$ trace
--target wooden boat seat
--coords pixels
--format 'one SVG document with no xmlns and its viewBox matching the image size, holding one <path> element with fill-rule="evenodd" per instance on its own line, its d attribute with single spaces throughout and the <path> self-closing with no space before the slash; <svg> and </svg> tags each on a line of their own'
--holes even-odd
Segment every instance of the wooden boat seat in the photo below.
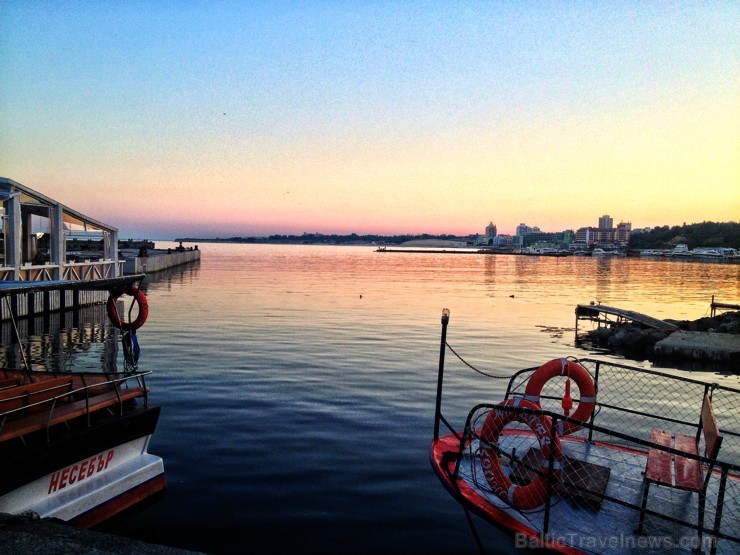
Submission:
<svg viewBox="0 0 740 555">
<path fill-rule="evenodd" d="M 14 387 L 20 384 L 22 380 L 13 378 L 9 378 L 7 379 L 0 379 L 0 390 L 3 390 L 9 388 Z"/>
<path fill-rule="evenodd" d="M 73 380 L 71 376 L 63 376 L 26 384 L 18 385 L 0 390 L 0 413 L 24 407 L 49 400 L 60 395 L 66 391 L 71 391 Z M 29 411 L 33 412 L 47 409 L 43 404 L 35 407 L 29 407 Z"/>
<path fill-rule="evenodd" d="M 652 447 L 649 451 L 644 475 L 643 494 L 637 534 L 642 534 L 649 489 L 652 484 L 698 493 L 699 497 L 698 513 L 699 539 L 701 540 L 707 488 L 713 465 L 709 465 L 704 474 L 701 462 Z M 703 433 L 706 451 L 704 456 L 713 460 L 717 459 L 722 440 L 709 396 L 705 394 L 702 406 L 699 427 L 696 436 L 673 433 L 659 429 L 652 429 L 651 434 L 651 442 L 657 445 L 675 449 L 693 455 L 699 456 L 699 439 Z"/>
<path fill-rule="evenodd" d="M 29 434 L 83 416 L 89 412 L 94 412 L 146 394 L 145 388 L 139 387 L 134 388 L 124 389 L 118 391 L 111 391 L 90 397 L 87 404 L 85 399 L 53 407 L 54 408 L 50 416 L 51 404 L 45 405 L 45 410 L 25 417 L 9 421 L 0 430 L 0 442 Z"/>
</svg>

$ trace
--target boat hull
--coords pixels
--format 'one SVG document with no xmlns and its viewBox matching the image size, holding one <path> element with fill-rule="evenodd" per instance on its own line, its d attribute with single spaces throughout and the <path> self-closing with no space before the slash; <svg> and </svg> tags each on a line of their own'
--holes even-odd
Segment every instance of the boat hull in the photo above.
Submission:
<svg viewBox="0 0 740 555">
<path fill-rule="evenodd" d="M 526 541 L 526 547 L 545 547 L 559 553 L 574 554 L 585 554 L 586 552 L 573 548 L 560 542 L 549 542 L 545 545 L 540 538 L 538 530 L 527 525 L 512 515 L 512 511 L 492 504 L 465 481 L 454 478 L 455 456 L 459 452 L 460 446 L 459 440 L 453 435 L 448 435 L 432 443 L 430 450 L 430 461 L 435 472 L 445 488 L 465 509 L 472 512 L 489 523 Z"/>
<path fill-rule="evenodd" d="M 543 548 L 556 553 L 577 554 L 593 553 L 628 554 L 638 551 L 648 553 L 686 553 L 697 547 L 698 538 L 695 531 L 680 524 L 673 525 L 654 518 L 645 534 L 636 533 L 640 513 L 631 507 L 639 506 L 642 493 L 643 473 L 647 459 L 647 451 L 628 446 L 574 437 L 562 438 L 563 451 L 573 460 L 588 464 L 610 465 L 610 471 L 602 492 L 606 500 L 593 506 L 576 490 L 571 490 L 567 499 L 562 494 L 554 496 L 549 510 L 550 528 L 546 535 L 542 535 L 544 510 L 520 511 L 498 498 L 487 485 L 477 455 L 468 455 L 470 444 L 461 450 L 460 441 L 456 435 L 447 435 L 431 443 L 430 458 L 434 471 L 449 493 L 465 508 L 489 523 L 514 535 L 514 547 Z M 652 495 L 648 508 L 657 513 L 678 516 L 689 522 L 696 522 L 695 510 L 697 499 L 688 491 L 674 495 Z M 520 430 L 504 430 L 498 442 L 507 452 L 513 444 L 536 444 L 536 437 L 531 432 Z M 708 523 L 713 522 L 714 516 L 712 506 L 716 504 L 718 475 L 717 469 L 707 491 Z M 724 501 L 725 514 L 731 519 L 737 512 L 738 499 L 728 493 Z M 715 553 L 736 553 L 737 543 L 722 539 Z M 732 473 L 727 476 L 729 492 L 735 492 L 740 484 L 740 476 Z M 707 533 L 701 545 L 709 553 L 712 539 Z M 723 531 L 733 533 L 735 529 L 729 522 Z M 594 484 L 589 484 L 590 493 L 595 491 Z M 458 459 L 460 463 L 456 477 L 455 470 Z"/>
<path fill-rule="evenodd" d="M 0 464 L 0 474 L 7 478 L 0 487 L 0 512 L 15 514 L 31 510 L 42 517 L 54 517 L 85 527 L 92 526 L 124 510 L 164 489 L 166 485 L 162 458 L 146 452 L 159 415 L 159 407 L 133 409 L 123 415 L 112 416 L 97 422 L 89 428 L 72 426 L 66 431 L 60 432 L 53 430 L 48 441 L 43 437 L 31 437 L 24 446 L 20 441 L 12 445 L 3 445 L 3 458 Z"/>
</svg>

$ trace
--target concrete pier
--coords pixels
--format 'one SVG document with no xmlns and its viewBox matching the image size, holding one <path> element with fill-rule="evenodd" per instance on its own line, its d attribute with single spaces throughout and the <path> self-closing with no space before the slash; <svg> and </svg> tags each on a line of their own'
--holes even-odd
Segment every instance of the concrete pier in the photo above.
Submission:
<svg viewBox="0 0 740 555">
<path fill-rule="evenodd" d="M 710 332 L 686 331 L 676 331 L 664 339 L 656 343 L 654 349 L 656 355 L 663 357 L 678 357 L 696 360 L 710 360 L 720 362 L 740 362 L 740 335 Z"/>
<path fill-rule="evenodd" d="M 183 250 L 172 249 L 166 250 L 158 250 L 151 252 L 146 256 L 138 256 L 128 259 L 124 262 L 123 270 L 124 274 L 149 274 L 195 261 L 200 260 L 201 255 L 201 251 L 196 248 Z"/>
<path fill-rule="evenodd" d="M 109 534 L 78 528 L 56 519 L 41 519 L 33 513 L 14 515 L 0 513 L 0 553 L 53 553 L 59 555 L 76 555 L 82 553 L 94 553 L 100 555 L 116 554 L 177 555 L 195 554 L 196 552 L 143 542 Z"/>
</svg>

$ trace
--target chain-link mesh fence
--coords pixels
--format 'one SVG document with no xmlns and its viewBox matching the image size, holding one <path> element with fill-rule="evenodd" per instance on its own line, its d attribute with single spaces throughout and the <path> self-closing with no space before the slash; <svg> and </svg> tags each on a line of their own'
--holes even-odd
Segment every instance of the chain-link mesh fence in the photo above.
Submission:
<svg viewBox="0 0 740 555">
<path fill-rule="evenodd" d="M 466 450 L 459 464 L 459 474 L 490 502 L 543 534 L 542 538 L 595 553 L 667 552 L 690 552 L 700 547 L 706 553 L 740 553 L 740 390 L 604 361 L 582 360 L 577 362 L 591 374 L 597 391 L 592 419 L 582 424 L 562 417 L 566 377 L 548 379 L 540 393 L 541 410 L 523 400 L 526 385 L 535 369 L 524 370 L 511 378 L 506 401 L 498 406 L 480 405 L 471 411 L 466 428 Z M 704 394 L 710 397 L 722 442 L 716 461 L 705 458 L 706 435 L 700 424 Z M 669 443 L 655 443 L 652 429 L 668 430 Z M 570 387 L 573 400 L 572 415 L 579 405 L 579 389 L 573 382 Z M 570 424 L 571 433 L 557 434 L 564 421 Z M 645 480 L 649 458 L 653 480 Z"/>
</svg>

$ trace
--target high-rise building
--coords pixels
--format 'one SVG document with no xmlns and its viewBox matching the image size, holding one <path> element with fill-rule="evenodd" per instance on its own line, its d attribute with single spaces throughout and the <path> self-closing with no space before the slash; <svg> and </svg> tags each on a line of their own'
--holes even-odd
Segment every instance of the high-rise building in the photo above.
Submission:
<svg viewBox="0 0 740 555">
<path fill-rule="evenodd" d="M 599 221 L 598 228 L 603 230 L 606 229 L 612 229 L 613 227 L 613 219 L 608 215 L 604 215 L 599 218 Z"/>
<path fill-rule="evenodd" d="M 495 238 L 497 234 L 497 227 L 491 221 L 487 227 L 486 226 L 485 232 L 485 236 L 487 240 L 489 240 Z"/>
<path fill-rule="evenodd" d="M 516 236 L 522 236 L 532 232 L 532 228 L 526 225 L 525 223 L 521 223 L 516 229 Z"/>
<path fill-rule="evenodd" d="M 617 242 L 623 243 L 627 243 L 630 241 L 632 228 L 630 222 L 621 222 L 617 225 L 616 232 L 616 238 Z"/>
</svg>

